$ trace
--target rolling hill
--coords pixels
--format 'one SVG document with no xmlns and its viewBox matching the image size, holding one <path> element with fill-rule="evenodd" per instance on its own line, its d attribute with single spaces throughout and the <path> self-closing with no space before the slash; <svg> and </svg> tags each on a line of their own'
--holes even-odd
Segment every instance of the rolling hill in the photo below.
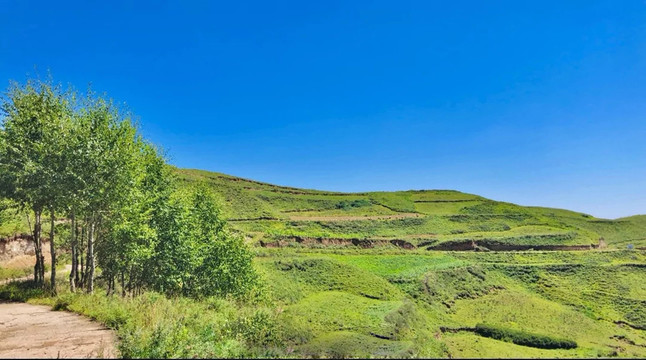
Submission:
<svg viewBox="0 0 646 360">
<path fill-rule="evenodd" d="M 284 187 L 201 170 L 176 169 L 179 178 L 187 182 L 206 182 L 220 196 L 224 215 L 232 228 L 243 233 L 257 248 L 256 263 L 267 281 L 272 298 L 280 310 L 283 343 L 293 347 L 296 355 L 308 357 L 422 357 L 474 358 L 517 357 L 643 357 L 646 349 L 645 287 L 643 283 L 646 240 L 646 215 L 610 220 L 572 211 L 539 207 L 526 207 L 450 190 L 423 190 L 391 192 L 341 193 Z M 559 343 L 573 343 L 575 347 L 559 348 Z"/>
<path fill-rule="evenodd" d="M 205 182 L 219 195 L 223 215 L 233 230 L 242 233 L 254 247 L 254 265 L 264 281 L 263 296 L 272 312 L 260 313 L 271 327 L 260 329 L 269 336 L 264 354 L 269 357 L 333 357 L 510 358 L 645 357 L 646 349 L 646 215 L 609 220 L 567 210 L 520 206 L 450 190 L 428 190 L 389 192 L 341 193 L 284 187 L 201 170 L 174 169 L 179 179 L 186 183 Z M 0 238 L 26 227 L 23 219 L 11 215 L 12 211 L 0 211 Z M 207 301 L 198 316 L 220 316 L 220 309 Z M 12 293 L 12 288 L 0 289 L 0 298 Z"/>
<path fill-rule="evenodd" d="M 179 179 L 188 182 L 206 182 L 220 196 L 224 215 L 234 228 L 244 233 L 252 242 L 265 246 L 322 246 L 337 245 L 371 247 L 382 245 L 443 250 L 580 250 L 601 247 L 624 249 L 630 244 L 634 247 L 646 247 L 646 215 L 610 220 L 596 218 L 590 215 L 566 210 L 538 207 L 528 207 L 492 200 L 476 195 L 450 190 L 417 190 L 390 192 L 340 193 L 279 186 L 208 171 L 185 169 L 176 169 Z"/>
</svg>

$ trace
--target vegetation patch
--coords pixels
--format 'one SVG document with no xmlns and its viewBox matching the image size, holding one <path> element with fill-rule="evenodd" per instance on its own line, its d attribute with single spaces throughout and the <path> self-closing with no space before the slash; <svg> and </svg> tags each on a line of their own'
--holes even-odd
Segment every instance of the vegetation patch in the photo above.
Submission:
<svg viewBox="0 0 646 360">
<path fill-rule="evenodd" d="M 537 334 L 486 324 L 476 324 L 474 332 L 482 336 L 513 343 L 519 345 L 545 349 L 572 349 L 577 347 L 577 342 L 567 339 L 558 338 L 546 335 Z"/>
</svg>

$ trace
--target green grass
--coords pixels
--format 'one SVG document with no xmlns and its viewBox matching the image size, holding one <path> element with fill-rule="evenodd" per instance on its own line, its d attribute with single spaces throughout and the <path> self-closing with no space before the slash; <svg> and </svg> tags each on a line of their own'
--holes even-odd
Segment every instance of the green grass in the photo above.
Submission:
<svg viewBox="0 0 646 360">
<path fill-rule="evenodd" d="M 264 278 L 266 286 L 265 298 L 258 304 L 235 303 L 225 299 L 199 301 L 149 294 L 135 299 L 107 297 L 100 293 L 91 296 L 65 294 L 53 299 L 23 283 L 0 287 L 0 298 L 43 303 L 87 315 L 116 330 L 121 342 L 119 346 L 123 354 L 134 357 L 251 356 L 344 357 L 437 357 L 484 356 L 549 357 L 646 356 L 646 331 L 633 327 L 641 324 L 646 296 L 644 251 L 469 253 L 366 249 L 263 249 L 255 259 L 255 265 Z M 537 349 L 462 331 L 454 333 L 442 329 L 474 328 L 480 322 L 511 331 L 572 340 L 579 345 L 574 349 Z"/>
<path fill-rule="evenodd" d="M 49 292 L 36 287 L 31 281 L 16 282 L 0 286 L 0 300 L 18 301 L 51 306 L 53 310 L 70 311 L 84 315 L 101 323 L 115 331 L 118 338 L 118 350 L 123 358 L 225 358 L 280 357 L 286 356 L 285 348 L 280 346 L 283 342 L 279 328 L 276 309 L 261 300 L 250 302 L 242 302 L 219 298 L 211 298 L 198 301 L 180 297 L 168 298 L 160 294 L 148 292 L 134 298 L 115 296 L 106 296 L 104 290 L 98 290 L 92 295 L 81 293 L 71 294 L 64 284 L 65 276 L 59 276 L 58 296 L 51 296 Z"/>
<path fill-rule="evenodd" d="M 5 280 L 19 278 L 33 274 L 33 269 L 31 268 L 17 268 L 19 269 L 11 268 L 6 268 L 0 267 L 0 281 Z"/>
</svg>

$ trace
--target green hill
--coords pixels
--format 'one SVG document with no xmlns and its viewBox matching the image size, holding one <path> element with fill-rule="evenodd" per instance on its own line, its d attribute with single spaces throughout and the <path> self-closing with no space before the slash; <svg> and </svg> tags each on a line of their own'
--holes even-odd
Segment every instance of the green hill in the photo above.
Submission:
<svg viewBox="0 0 646 360">
<path fill-rule="evenodd" d="M 571 211 L 538 207 L 525 207 L 450 190 L 350 193 L 340 193 L 284 187 L 201 170 L 175 169 L 181 181 L 208 183 L 220 197 L 223 214 L 233 229 L 244 234 L 255 246 L 254 265 L 261 275 L 271 311 L 260 318 L 245 319 L 268 337 L 265 346 L 254 353 L 269 357 L 346 358 L 350 357 L 441 358 L 567 358 L 618 357 L 643 358 L 646 354 L 646 248 L 646 222 L 646 215 L 609 220 Z M 5 231 L 13 231 L 25 225 L 6 210 L 0 212 Z M 199 317 L 218 317 L 223 310 L 206 301 Z M 562 250 L 588 250 L 602 238 L 607 246 L 601 251 L 557 251 Z M 195 336 L 209 340 L 213 324 L 208 325 Z M 426 251 L 430 250 L 535 250 L 531 251 Z M 185 336 L 184 330 L 174 330 L 168 336 Z M 199 351 L 198 339 L 185 340 Z M 160 346 L 154 336 L 150 346 Z M 625 250 L 630 243 L 636 250 Z"/>
<path fill-rule="evenodd" d="M 305 246 L 348 245 L 368 247 L 390 245 L 446 250 L 472 249 L 509 250 L 543 249 L 552 250 L 583 249 L 599 245 L 599 240 L 604 239 L 605 247 L 622 249 L 631 244 L 635 247 L 646 247 L 646 215 L 613 220 L 599 219 L 589 215 L 566 210 L 538 207 L 527 207 L 487 199 L 480 196 L 451 190 L 415 190 L 392 192 L 343 193 L 284 187 L 207 171 L 187 169 L 176 169 L 180 178 L 187 182 L 200 181 L 208 183 L 221 197 L 224 214 L 234 228 L 244 233 L 251 241 L 267 246 L 286 246 L 299 243 Z"/>
</svg>

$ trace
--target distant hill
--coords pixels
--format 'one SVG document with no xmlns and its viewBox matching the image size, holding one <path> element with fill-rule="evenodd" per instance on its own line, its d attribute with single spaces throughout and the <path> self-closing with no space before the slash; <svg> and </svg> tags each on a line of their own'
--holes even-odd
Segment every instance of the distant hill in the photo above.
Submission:
<svg viewBox="0 0 646 360">
<path fill-rule="evenodd" d="M 480 196 L 451 190 L 417 190 L 390 192 L 341 193 L 279 186 L 208 171 L 188 169 L 176 169 L 179 178 L 186 182 L 205 181 L 221 197 L 224 215 L 231 223 L 233 228 L 243 232 L 251 241 L 267 246 L 285 246 L 298 243 L 310 246 L 321 246 L 339 244 L 350 244 L 367 247 L 387 244 L 449 250 L 475 249 L 479 250 L 550 249 L 586 248 L 599 245 L 602 237 L 602 247 L 625 249 L 630 243 L 635 247 L 646 247 L 646 216 L 635 216 L 613 220 L 601 219 L 586 214 L 565 210 L 540 207 L 529 207 L 491 200 Z"/>
</svg>

